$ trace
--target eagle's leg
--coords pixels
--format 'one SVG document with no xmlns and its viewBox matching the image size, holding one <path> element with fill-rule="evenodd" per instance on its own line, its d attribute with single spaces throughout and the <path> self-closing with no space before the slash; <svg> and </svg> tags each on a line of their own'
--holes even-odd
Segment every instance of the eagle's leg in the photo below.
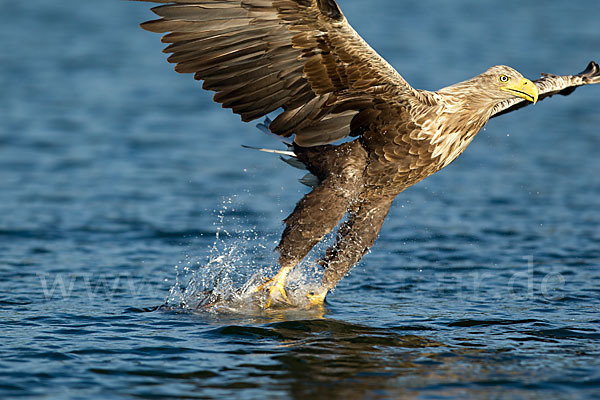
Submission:
<svg viewBox="0 0 600 400">
<path fill-rule="evenodd" d="M 268 297 L 265 304 L 266 309 L 276 303 L 287 302 L 287 296 L 285 292 L 285 282 L 288 275 L 292 270 L 326 234 L 336 227 L 348 209 L 353 196 L 358 191 L 348 187 L 344 188 L 336 186 L 337 179 L 327 179 L 303 198 L 297 205 L 294 211 L 285 221 L 286 225 L 280 243 L 277 248 L 280 254 L 279 261 L 281 268 L 273 278 L 258 288 L 259 291 L 268 290 Z"/>
<path fill-rule="evenodd" d="M 322 303 L 328 291 L 334 288 L 337 284 L 362 257 L 374 243 L 392 203 L 393 197 L 366 200 L 357 205 L 349 214 L 347 221 L 340 227 L 335 245 L 327 250 L 327 254 L 321 262 L 325 269 L 322 288 L 320 293 L 313 293 L 310 299 L 314 304 Z"/>
<path fill-rule="evenodd" d="M 329 166 L 329 171 L 325 174 L 321 174 L 324 178 L 319 185 L 301 199 L 290 216 L 285 219 L 286 227 L 283 232 L 281 241 L 277 248 L 280 254 L 279 261 L 281 268 L 275 277 L 260 287 L 259 290 L 268 290 L 268 297 L 264 307 L 269 307 L 275 302 L 287 301 L 287 296 L 285 292 L 285 282 L 288 275 L 291 271 L 310 251 L 319 242 L 336 226 L 350 208 L 352 203 L 361 191 L 363 186 L 363 174 L 366 163 L 366 153 L 358 143 L 354 144 L 348 143 L 340 150 L 332 149 L 332 156 L 334 160 Z"/>
</svg>

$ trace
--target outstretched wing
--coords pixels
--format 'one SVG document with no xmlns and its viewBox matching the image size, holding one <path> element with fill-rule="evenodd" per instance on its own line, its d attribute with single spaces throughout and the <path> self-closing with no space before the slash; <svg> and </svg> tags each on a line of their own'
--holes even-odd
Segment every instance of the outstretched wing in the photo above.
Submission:
<svg viewBox="0 0 600 400">
<path fill-rule="evenodd" d="M 152 32 L 167 33 L 161 40 L 170 44 L 164 51 L 172 54 L 168 60 L 176 65 L 175 70 L 182 73 L 195 73 L 195 79 L 204 81 L 203 88 L 217 92 L 213 99 L 240 115 L 244 121 L 250 121 L 280 108 L 284 110 L 270 125 L 271 131 L 282 136 L 296 134 L 295 142 L 302 146 L 312 146 L 334 142 L 349 135 L 360 133 L 359 121 L 370 116 L 368 110 L 379 102 L 397 102 L 402 105 L 422 101 L 426 94 L 413 88 L 352 29 L 334 0 L 136 0 L 167 4 L 152 9 L 161 19 L 144 23 L 141 27 Z"/>
<path fill-rule="evenodd" d="M 542 74 L 542 78 L 533 81 L 537 87 L 539 92 L 539 101 L 557 94 L 566 96 L 571 94 L 577 87 L 589 84 L 595 84 L 600 83 L 600 67 L 596 62 L 592 61 L 583 72 L 575 75 L 562 75 Z M 533 103 L 522 99 L 514 98 L 503 102 L 495 107 L 491 118 L 499 116 L 524 107 Z"/>
</svg>

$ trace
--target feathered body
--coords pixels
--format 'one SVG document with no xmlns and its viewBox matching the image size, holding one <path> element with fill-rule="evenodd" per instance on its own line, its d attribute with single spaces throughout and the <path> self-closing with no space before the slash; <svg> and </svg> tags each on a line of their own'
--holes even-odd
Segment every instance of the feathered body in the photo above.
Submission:
<svg viewBox="0 0 600 400">
<path fill-rule="evenodd" d="M 578 86 L 600 82 L 600 70 L 594 62 L 580 75 L 546 76 L 532 83 L 510 67 L 496 66 L 469 80 L 433 92 L 414 89 L 353 30 L 334 0 L 139 0 L 166 4 L 152 9 L 161 19 L 142 24 L 143 29 L 166 34 L 162 40 L 170 45 L 165 49 L 178 72 L 195 74 L 195 79 L 204 81 L 203 88 L 216 92 L 214 100 L 250 121 L 277 110 L 283 110 L 269 125 L 270 131 L 285 138 L 293 135 L 293 153 L 318 179 L 319 184 L 299 202 L 289 217 L 279 245 L 281 270 L 272 283 L 268 305 L 274 297 L 286 298 L 283 288 L 287 273 L 347 214 L 347 218 L 340 228 L 336 243 L 321 261 L 326 269 L 320 300 L 336 284 L 373 244 L 394 198 L 405 189 L 448 165 L 460 155 L 490 118 L 555 94 L 568 94 Z M 340 144 L 334 144 L 348 136 L 357 138 Z"/>
</svg>

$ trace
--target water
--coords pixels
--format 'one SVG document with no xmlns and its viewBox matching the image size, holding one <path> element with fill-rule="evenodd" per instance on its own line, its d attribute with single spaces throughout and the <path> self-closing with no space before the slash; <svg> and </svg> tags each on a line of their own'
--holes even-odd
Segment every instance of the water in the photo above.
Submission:
<svg viewBox="0 0 600 400">
<path fill-rule="evenodd" d="M 180 305 L 191 278 L 196 289 L 220 283 L 213 272 L 227 270 L 232 288 L 257 271 L 266 273 L 276 258 L 272 251 L 282 230 L 281 221 L 306 190 L 296 180 L 303 175 L 270 156 L 243 149 L 239 145 L 274 146 L 273 140 L 215 105 L 189 76 L 178 76 L 164 60 L 157 36 L 140 30 L 136 24 L 151 17 L 147 5 L 111 0 L 101 2 L 59 1 L 4 2 L 0 30 L 4 40 L 0 69 L 0 397 L 69 399 L 94 398 L 422 398 L 588 399 L 600 397 L 600 180 L 600 140 L 599 87 L 590 87 L 492 121 L 456 163 L 399 196 L 371 254 L 331 294 L 323 310 L 194 312 Z M 600 59 L 599 3 L 595 0 L 490 3 L 474 1 L 341 1 L 343 9 L 356 28 L 416 87 L 434 89 L 470 77 L 497 63 L 512 65 L 532 79 L 540 72 L 571 73 L 581 71 L 591 59 Z"/>
</svg>

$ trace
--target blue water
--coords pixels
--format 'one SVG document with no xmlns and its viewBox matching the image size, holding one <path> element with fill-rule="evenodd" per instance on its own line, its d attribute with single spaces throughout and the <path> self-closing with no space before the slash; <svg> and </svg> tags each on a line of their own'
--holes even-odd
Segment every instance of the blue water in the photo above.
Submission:
<svg viewBox="0 0 600 400">
<path fill-rule="evenodd" d="M 239 285 L 255 271 L 267 271 L 277 257 L 272 252 L 282 230 L 281 222 L 306 190 L 296 180 L 303 175 L 273 157 L 240 148 L 240 144 L 275 147 L 275 141 L 216 105 L 190 76 L 176 75 L 164 60 L 158 36 L 139 30 L 138 23 L 151 18 L 147 3 L 33 0 L 3 2 L 0 24 L 0 271 L 0 398 L 64 399 L 155 398 L 260 398 L 579 399 L 600 398 L 600 87 L 587 87 L 492 121 L 463 155 L 449 167 L 399 196 L 374 248 L 328 298 L 324 310 L 256 312 L 192 312 L 186 304 L 190 290 Z M 600 56 L 600 1 L 545 1 L 339 0 L 354 27 L 417 88 L 434 89 L 474 76 L 494 64 L 508 64 L 534 79 L 540 72 L 575 73 Z"/>
</svg>

